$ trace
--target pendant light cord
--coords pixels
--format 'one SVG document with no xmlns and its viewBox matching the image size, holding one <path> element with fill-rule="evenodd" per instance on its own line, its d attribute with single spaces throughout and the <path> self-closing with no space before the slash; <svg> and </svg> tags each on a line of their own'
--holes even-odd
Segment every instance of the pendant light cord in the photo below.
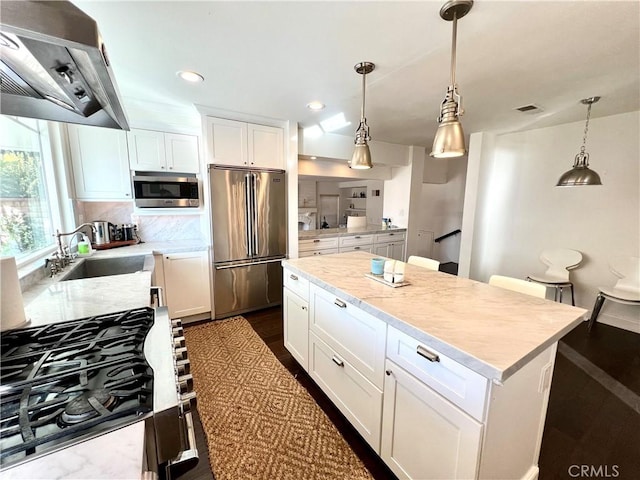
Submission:
<svg viewBox="0 0 640 480">
<path fill-rule="evenodd" d="M 451 61 L 451 85 L 454 86 L 455 84 L 455 71 L 456 55 L 457 33 L 457 12 L 454 11 L 453 16 L 452 42 Z"/>
<path fill-rule="evenodd" d="M 583 143 L 581 147 L 580 151 L 583 155 L 585 153 L 586 143 L 589 124 L 591 108 L 593 102 L 589 102 L 586 122 L 583 137 Z"/>
<path fill-rule="evenodd" d="M 364 121 L 365 117 L 365 96 L 366 84 L 365 80 L 366 78 L 366 72 L 363 72 L 362 77 L 362 95 L 361 116 L 361 121 Z"/>
</svg>

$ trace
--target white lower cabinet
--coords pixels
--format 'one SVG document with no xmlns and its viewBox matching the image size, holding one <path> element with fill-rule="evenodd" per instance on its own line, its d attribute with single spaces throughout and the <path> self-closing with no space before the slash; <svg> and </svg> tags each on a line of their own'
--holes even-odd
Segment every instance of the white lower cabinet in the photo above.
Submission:
<svg viewBox="0 0 640 480">
<path fill-rule="evenodd" d="M 211 300 L 208 251 L 191 252 L 168 254 L 163 254 L 163 261 L 165 297 L 171 319 L 209 312 L 211 311 Z"/>
<path fill-rule="evenodd" d="M 309 371 L 309 316 L 308 301 L 295 294 L 286 287 L 283 293 L 283 305 L 284 323 L 283 327 L 284 339 L 284 344 L 287 349 L 305 371 Z"/>
<path fill-rule="evenodd" d="M 309 373 L 311 377 L 321 388 L 374 450 L 376 454 L 380 452 L 380 422 L 382 411 L 382 391 L 370 382 L 341 355 L 330 347 L 311 332 L 309 336 Z"/>
<path fill-rule="evenodd" d="M 387 360 L 383 411 L 381 456 L 384 461 L 399 478 L 420 479 L 467 479 L 476 478 L 479 463 L 483 426 L 478 422 L 391 361 Z"/>
<path fill-rule="evenodd" d="M 314 285 L 310 285 L 310 330 L 337 352 L 373 384 L 382 389 L 384 378 L 384 365 L 387 324 L 368 313 L 329 292 Z"/>
</svg>

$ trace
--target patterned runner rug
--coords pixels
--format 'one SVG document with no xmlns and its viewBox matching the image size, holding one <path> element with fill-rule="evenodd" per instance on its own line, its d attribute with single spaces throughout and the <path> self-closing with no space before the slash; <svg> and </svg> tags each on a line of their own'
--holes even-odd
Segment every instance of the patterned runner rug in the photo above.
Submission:
<svg viewBox="0 0 640 480">
<path fill-rule="evenodd" d="M 237 317 L 184 328 L 198 402 L 198 409 L 207 439 L 212 468 L 216 480 L 344 479 L 355 480 L 372 478 L 369 473 L 328 418 L 314 400 L 277 359 L 244 318 Z"/>
</svg>

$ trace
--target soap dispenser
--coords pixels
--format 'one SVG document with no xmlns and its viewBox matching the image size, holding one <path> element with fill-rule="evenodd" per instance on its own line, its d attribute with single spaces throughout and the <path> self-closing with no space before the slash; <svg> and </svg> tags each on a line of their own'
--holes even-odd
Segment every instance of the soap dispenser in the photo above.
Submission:
<svg viewBox="0 0 640 480">
<path fill-rule="evenodd" d="M 82 239 L 78 244 L 78 255 L 81 256 L 89 256 L 93 253 L 93 249 L 92 248 L 91 243 L 86 235 L 82 234 Z"/>
</svg>

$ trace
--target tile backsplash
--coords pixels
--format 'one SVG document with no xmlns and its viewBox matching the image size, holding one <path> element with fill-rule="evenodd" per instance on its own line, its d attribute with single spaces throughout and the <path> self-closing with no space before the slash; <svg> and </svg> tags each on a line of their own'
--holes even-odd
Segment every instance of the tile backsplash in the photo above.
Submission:
<svg viewBox="0 0 640 480">
<path fill-rule="evenodd" d="M 89 222 L 99 220 L 108 221 L 115 224 L 137 223 L 139 228 L 138 232 L 140 237 L 144 241 L 200 240 L 204 237 L 201 232 L 201 216 L 192 214 L 186 215 L 133 215 L 133 204 L 129 202 L 77 202 L 76 211 L 79 222 Z"/>
</svg>

